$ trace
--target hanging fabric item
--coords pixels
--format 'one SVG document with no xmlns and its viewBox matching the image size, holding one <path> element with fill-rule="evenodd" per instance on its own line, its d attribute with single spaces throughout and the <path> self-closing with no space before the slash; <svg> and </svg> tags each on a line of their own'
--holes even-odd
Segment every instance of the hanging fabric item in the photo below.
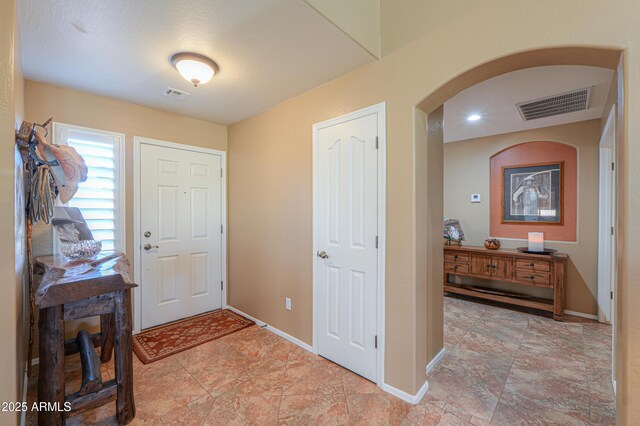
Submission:
<svg viewBox="0 0 640 426">
<path fill-rule="evenodd" d="M 28 206 L 28 212 L 32 223 L 36 223 L 42 220 L 48 224 L 54 212 L 55 197 L 55 189 L 49 168 L 49 166 L 44 165 L 36 168 L 35 172 L 31 177 L 31 186 L 29 194 Z"/>
</svg>

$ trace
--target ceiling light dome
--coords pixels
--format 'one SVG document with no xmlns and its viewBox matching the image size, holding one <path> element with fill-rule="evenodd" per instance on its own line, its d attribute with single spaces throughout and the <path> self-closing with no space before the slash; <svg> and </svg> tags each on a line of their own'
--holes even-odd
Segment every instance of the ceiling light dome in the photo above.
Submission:
<svg viewBox="0 0 640 426">
<path fill-rule="evenodd" d="M 175 53 L 171 58 L 171 62 L 181 75 L 185 79 L 190 82 L 196 87 L 200 84 L 206 83 L 217 73 L 218 69 L 217 64 L 212 60 L 204 55 L 188 52 Z"/>
</svg>

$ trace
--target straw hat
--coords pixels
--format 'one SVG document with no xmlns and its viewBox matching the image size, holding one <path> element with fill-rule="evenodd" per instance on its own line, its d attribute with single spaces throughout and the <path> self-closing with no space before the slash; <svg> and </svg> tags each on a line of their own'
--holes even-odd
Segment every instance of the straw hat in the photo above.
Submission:
<svg viewBox="0 0 640 426">
<path fill-rule="evenodd" d="M 75 149 L 69 146 L 62 146 L 49 143 L 41 133 L 35 133 L 38 140 L 38 154 L 47 161 L 57 160 L 58 165 L 53 166 L 49 166 L 55 180 L 61 203 L 66 203 L 74 196 L 77 191 L 79 183 L 86 181 L 88 170 L 83 158 L 78 153 Z"/>
</svg>

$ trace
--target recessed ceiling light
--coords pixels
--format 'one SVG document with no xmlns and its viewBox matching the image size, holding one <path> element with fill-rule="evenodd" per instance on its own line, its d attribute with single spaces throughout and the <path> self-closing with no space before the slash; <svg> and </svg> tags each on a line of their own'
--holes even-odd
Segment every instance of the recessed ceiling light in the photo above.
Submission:
<svg viewBox="0 0 640 426">
<path fill-rule="evenodd" d="M 190 82 L 196 87 L 200 84 L 207 83 L 215 75 L 218 70 L 217 64 L 212 60 L 204 55 L 188 52 L 175 53 L 171 58 L 171 63 L 173 64 L 184 79 Z"/>
<path fill-rule="evenodd" d="M 480 120 L 482 118 L 481 115 L 477 114 L 472 114 L 467 117 L 467 121 L 474 122 Z"/>
</svg>

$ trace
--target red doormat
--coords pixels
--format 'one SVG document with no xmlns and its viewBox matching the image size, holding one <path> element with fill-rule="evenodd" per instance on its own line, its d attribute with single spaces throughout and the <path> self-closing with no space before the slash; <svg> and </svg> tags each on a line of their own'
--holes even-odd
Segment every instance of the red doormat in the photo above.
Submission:
<svg viewBox="0 0 640 426">
<path fill-rule="evenodd" d="M 155 327 L 133 336 L 133 350 L 143 364 L 147 364 L 194 347 L 251 326 L 254 322 L 226 309 L 211 312 Z"/>
</svg>

